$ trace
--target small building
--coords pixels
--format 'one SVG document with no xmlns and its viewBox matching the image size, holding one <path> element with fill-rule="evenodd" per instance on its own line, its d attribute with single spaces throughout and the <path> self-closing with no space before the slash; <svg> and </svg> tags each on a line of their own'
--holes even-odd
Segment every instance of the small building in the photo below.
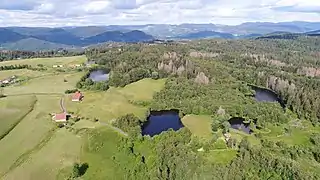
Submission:
<svg viewBox="0 0 320 180">
<path fill-rule="evenodd" d="M 83 96 L 81 92 L 79 91 L 77 91 L 72 97 L 72 101 L 77 102 L 82 100 Z"/>
<path fill-rule="evenodd" d="M 1 82 L 4 84 L 9 84 L 10 82 L 10 80 L 8 79 L 4 80 Z"/>
<path fill-rule="evenodd" d="M 57 68 L 59 66 L 57 65 L 53 65 L 53 68 Z"/>
<path fill-rule="evenodd" d="M 59 114 L 55 114 L 54 119 L 55 122 L 66 122 L 67 120 L 67 114 L 66 113 L 63 113 Z"/>
</svg>

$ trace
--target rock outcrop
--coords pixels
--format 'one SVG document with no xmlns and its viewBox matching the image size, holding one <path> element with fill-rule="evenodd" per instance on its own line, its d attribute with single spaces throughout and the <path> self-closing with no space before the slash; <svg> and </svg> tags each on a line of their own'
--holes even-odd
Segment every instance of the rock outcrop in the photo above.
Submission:
<svg viewBox="0 0 320 180">
<path fill-rule="evenodd" d="M 206 73 L 200 72 L 199 72 L 196 77 L 195 80 L 196 83 L 203 84 L 209 84 L 210 80 L 209 79 L 205 74 Z"/>
</svg>

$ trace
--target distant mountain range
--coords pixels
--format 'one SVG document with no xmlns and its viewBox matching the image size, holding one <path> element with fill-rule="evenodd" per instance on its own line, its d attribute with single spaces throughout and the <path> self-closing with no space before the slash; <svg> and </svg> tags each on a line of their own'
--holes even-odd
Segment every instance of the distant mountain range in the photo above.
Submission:
<svg viewBox="0 0 320 180">
<path fill-rule="evenodd" d="M 95 44 L 102 43 L 109 41 L 120 42 L 135 42 L 148 41 L 154 39 L 170 39 L 174 40 L 181 39 L 192 39 L 215 38 L 233 39 L 246 38 L 271 37 L 271 35 L 288 34 L 303 35 L 315 36 L 320 34 L 320 22 L 290 22 L 276 23 L 258 22 L 256 23 L 245 23 L 234 26 L 210 24 L 184 24 L 178 25 L 158 24 L 136 25 L 122 25 L 100 26 L 70 27 L 51 28 L 41 27 L 10 27 L 0 28 L 0 49 L 31 50 L 40 50 L 64 48 L 81 48 Z"/>
<path fill-rule="evenodd" d="M 27 50 L 31 51 L 38 50 L 44 50 L 64 48 L 67 49 L 76 49 L 96 44 L 103 43 L 111 41 L 116 42 L 137 42 L 153 40 L 154 37 L 145 33 L 141 31 L 135 30 L 126 32 L 114 31 L 108 31 L 86 37 L 80 37 L 62 28 L 39 28 L 12 27 L 8 28 L 0 28 L 0 49 L 21 50 Z"/>
</svg>

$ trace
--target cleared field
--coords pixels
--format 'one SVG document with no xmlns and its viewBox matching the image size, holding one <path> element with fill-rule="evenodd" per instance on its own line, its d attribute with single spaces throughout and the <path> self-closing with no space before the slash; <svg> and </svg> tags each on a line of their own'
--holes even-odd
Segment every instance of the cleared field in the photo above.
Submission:
<svg viewBox="0 0 320 180">
<path fill-rule="evenodd" d="M 34 106 L 36 102 L 36 97 L 34 96 L 21 96 L 19 97 L 11 97 L 1 98 L 0 101 L 0 139 L 1 139 L 14 128 L 14 126 L 18 124 L 28 113 L 32 111 Z"/>
<path fill-rule="evenodd" d="M 12 180 L 19 179 L 30 180 L 39 179 L 54 180 L 58 174 L 61 169 L 72 166 L 74 162 L 78 162 L 80 157 L 81 145 L 82 142 L 81 137 L 79 137 L 65 129 L 58 129 L 55 133 L 49 142 L 41 149 L 37 152 L 33 154 L 21 165 L 6 175 L 3 179 Z"/>
<path fill-rule="evenodd" d="M 186 115 L 186 116 L 182 118 L 182 121 L 185 126 L 195 135 L 199 137 L 210 138 L 212 137 L 212 133 L 211 126 L 212 120 L 210 116 L 198 115 Z"/>
<path fill-rule="evenodd" d="M 145 101 L 152 100 L 153 94 L 156 92 L 158 92 L 164 87 L 166 79 L 152 80 L 154 79 L 146 78 L 134 83 L 128 85 L 123 88 L 118 88 L 117 90 L 121 93 L 128 99 L 134 101 Z"/>
<path fill-rule="evenodd" d="M 216 163 L 227 164 L 231 162 L 236 156 L 237 154 L 237 150 L 231 149 L 224 149 L 222 150 L 215 150 L 211 151 L 207 154 L 207 158 L 212 162 Z"/>
<path fill-rule="evenodd" d="M 37 96 L 38 100 L 32 112 L 31 112 L 7 135 L 0 141 L 0 157 L 1 161 L 0 166 L 0 177 L 6 173 L 14 169 L 26 160 L 30 154 L 37 151 L 42 148 L 51 137 L 56 126 L 52 121 L 48 113 L 60 111 L 59 102 L 60 97 L 48 96 Z"/>
<path fill-rule="evenodd" d="M 30 65 L 34 67 L 38 65 L 39 64 L 41 64 L 48 67 L 52 67 L 54 65 L 62 65 L 75 64 L 79 64 L 83 63 L 88 59 L 84 56 L 74 56 L 72 57 L 63 57 L 45 58 L 38 58 L 28 59 L 16 60 L 0 62 L 0 66 L 17 65 L 21 64 L 25 64 Z"/>
<path fill-rule="evenodd" d="M 16 70 L 12 70 L 0 71 L 0 79 L 4 79 L 10 77 L 14 75 L 19 76 L 28 77 L 32 78 L 35 77 L 44 76 L 49 74 L 48 72 L 40 71 L 35 71 L 27 69 L 18 69 Z"/>
<path fill-rule="evenodd" d="M 83 152 L 81 155 L 81 161 L 88 163 L 90 167 L 88 169 L 84 176 L 80 178 L 87 180 L 99 180 L 110 179 L 124 180 L 125 175 L 121 168 L 113 159 L 113 157 L 118 157 L 120 160 L 131 164 L 136 162 L 122 151 L 119 151 L 117 145 L 121 142 L 121 138 L 119 134 L 108 128 L 101 128 L 93 131 L 96 133 L 89 134 L 85 144 L 83 147 Z"/>
<path fill-rule="evenodd" d="M 78 115 L 91 119 L 97 118 L 103 122 L 107 122 L 113 119 L 128 113 L 133 113 L 139 116 L 143 116 L 147 108 L 139 107 L 129 103 L 127 99 L 115 89 L 111 88 L 106 92 L 84 92 L 84 98 L 82 102 L 72 102 L 70 97 L 67 99 L 66 106 L 69 112 L 73 112 Z"/>
<path fill-rule="evenodd" d="M 57 75 L 50 75 L 32 79 L 28 81 L 21 85 L 17 85 L 9 86 L 4 88 L 4 93 L 7 95 L 23 94 L 34 93 L 59 93 L 63 94 L 65 90 L 70 89 L 74 89 L 77 81 L 78 81 L 83 74 L 83 73 L 79 72 L 79 73 L 66 74 L 62 73 Z M 68 80 L 65 83 L 64 80 Z"/>
<path fill-rule="evenodd" d="M 129 113 L 133 113 L 139 117 L 144 118 L 147 108 L 134 105 L 129 102 L 129 100 L 141 101 L 146 100 L 151 100 L 153 95 L 156 91 L 160 91 L 164 83 L 164 80 L 159 80 L 145 79 L 134 83 L 123 88 L 111 88 L 106 92 L 84 92 L 84 98 L 82 102 L 71 102 L 70 96 L 66 103 L 67 109 L 81 116 L 91 119 L 97 118 L 103 122 L 108 122 L 113 119 L 118 117 Z M 148 82 L 153 85 L 149 86 L 148 87 Z"/>
</svg>

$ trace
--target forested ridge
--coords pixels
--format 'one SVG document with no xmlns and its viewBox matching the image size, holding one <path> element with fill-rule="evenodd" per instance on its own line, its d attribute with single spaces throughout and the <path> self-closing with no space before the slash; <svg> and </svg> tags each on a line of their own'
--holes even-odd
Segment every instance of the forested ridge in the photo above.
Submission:
<svg viewBox="0 0 320 180">
<path fill-rule="evenodd" d="M 20 51 L 4 50 L 0 50 L 0 62 L 2 61 L 6 61 L 20 59 L 39 58 L 58 57 L 73 56 L 82 55 L 85 53 L 81 51 L 75 52 L 62 49 L 63 50 L 39 51 Z"/>
<path fill-rule="evenodd" d="M 88 162 L 90 167 L 95 166 L 83 178 L 151 179 L 320 179 L 320 127 L 320 101 L 319 88 L 320 66 L 319 62 L 320 52 L 320 39 L 316 37 L 300 37 L 294 40 L 273 40 L 269 39 L 249 40 L 209 40 L 193 41 L 185 44 L 175 43 L 164 45 L 151 46 L 144 44 L 127 45 L 120 48 L 111 48 L 102 52 L 95 49 L 86 52 L 89 60 L 97 62 L 98 66 L 111 70 L 108 86 L 124 86 L 145 78 L 167 78 L 164 89 L 154 95 L 153 100 L 149 102 L 134 102 L 148 107 L 152 110 L 179 109 L 183 114 L 204 115 L 211 116 L 212 122 L 212 138 L 204 140 L 193 135 L 188 128 L 183 128 L 177 132 L 169 131 L 154 137 L 141 136 L 141 127 L 145 119 L 140 120 L 132 114 L 118 118 L 114 125 L 130 133 L 128 139 L 104 129 L 93 130 L 89 133 L 85 151 L 92 160 Z M 254 92 L 250 85 L 267 88 L 276 92 L 284 100 L 285 108 L 278 103 L 258 102 L 253 98 Z M 232 117 L 240 117 L 257 122 L 253 134 L 246 134 L 235 132 L 227 121 Z M 235 152 L 235 156 L 228 161 L 219 161 L 221 154 L 233 157 L 229 153 Z M 109 167 L 108 173 L 103 173 L 103 167 Z M 203 147 L 203 152 L 198 150 Z"/>
</svg>

